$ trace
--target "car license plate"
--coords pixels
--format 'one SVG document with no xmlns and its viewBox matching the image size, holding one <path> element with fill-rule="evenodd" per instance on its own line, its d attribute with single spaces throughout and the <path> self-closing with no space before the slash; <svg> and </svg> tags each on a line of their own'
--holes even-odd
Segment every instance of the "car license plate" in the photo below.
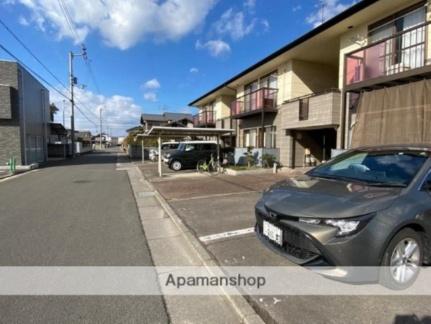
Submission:
<svg viewBox="0 0 431 324">
<path fill-rule="evenodd" d="M 281 246 L 283 243 L 282 230 L 279 228 L 266 221 L 263 221 L 263 235 L 265 236 L 276 243 Z"/>
</svg>

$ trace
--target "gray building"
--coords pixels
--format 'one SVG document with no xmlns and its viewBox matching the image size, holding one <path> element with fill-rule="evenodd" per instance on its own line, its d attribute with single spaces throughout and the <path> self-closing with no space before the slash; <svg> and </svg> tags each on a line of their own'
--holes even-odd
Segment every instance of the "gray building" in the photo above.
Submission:
<svg viewBox="0 0 431 324">
<path fill-rule="evenodd" d="M 28 165 L 43 162 L 47 160 L 47 136 L 49 116 L 49 91 L 25 69 L 19 64 L 15 62 L 4 61 L 0 61 L 0 165 L 5 165 L 11 157 L 16 157 L 17 165 Z"/>
</svg>

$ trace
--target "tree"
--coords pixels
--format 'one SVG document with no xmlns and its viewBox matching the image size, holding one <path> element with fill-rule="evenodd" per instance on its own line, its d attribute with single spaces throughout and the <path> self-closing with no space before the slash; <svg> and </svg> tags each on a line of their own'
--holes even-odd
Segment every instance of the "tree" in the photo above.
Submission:
<svg viewBox="0 0 431 324">
<path fill-rule="evenodd" d="M 49 108 L 50 112 L 49 110 L 50 116 L 50 121 L 54 122 L 54 115 L 59 111 L 59 107 L 58 109 L 57 106 L 53 103 L 51 103 Z"/>
</svg>

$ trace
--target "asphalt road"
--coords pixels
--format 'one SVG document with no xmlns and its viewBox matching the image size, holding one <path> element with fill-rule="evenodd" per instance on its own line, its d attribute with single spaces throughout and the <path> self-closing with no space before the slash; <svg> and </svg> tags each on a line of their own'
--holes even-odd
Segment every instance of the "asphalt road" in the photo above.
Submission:
<svg viewBox="0 0 431 324">
<path fill-rule="evenodd" d="M 0 183 L 0 266 L 149 266 L 153 265 L 144 234 L 139 219 L 137 208 L 126 171 L 116 171 L 117 156 L 115 150 L 102 153 L 95 153 L 82 156 L 72 161 L 58 162 L 50 166 L 23 176 Z M 167 323 L 168 318 L 161 296 L 142 297 L 120 296 L 35 296 L 4 297 L 0 298 L 0 323 L 72 323 L 80 322 L 103 323 Z"/>
</svg>

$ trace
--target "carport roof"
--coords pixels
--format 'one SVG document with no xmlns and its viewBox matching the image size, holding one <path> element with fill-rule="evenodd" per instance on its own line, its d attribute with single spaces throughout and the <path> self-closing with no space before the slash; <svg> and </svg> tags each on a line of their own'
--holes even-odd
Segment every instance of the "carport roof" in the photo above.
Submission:
<svg viewBox="0 0 431 324">
<path fill-rule="evenodd" d="M 191 136 L 195 135 L 208 136 L 214 136 L 228 134 L 234 132 L 234 129 L 209 128 L 198 128 L 176 127 L 154 126 L 147 132 L 140 136 L 161 136 L 165 135 L 170 136 L 174 136 L 178 135 L 183 136 Z"/>
</svg>

